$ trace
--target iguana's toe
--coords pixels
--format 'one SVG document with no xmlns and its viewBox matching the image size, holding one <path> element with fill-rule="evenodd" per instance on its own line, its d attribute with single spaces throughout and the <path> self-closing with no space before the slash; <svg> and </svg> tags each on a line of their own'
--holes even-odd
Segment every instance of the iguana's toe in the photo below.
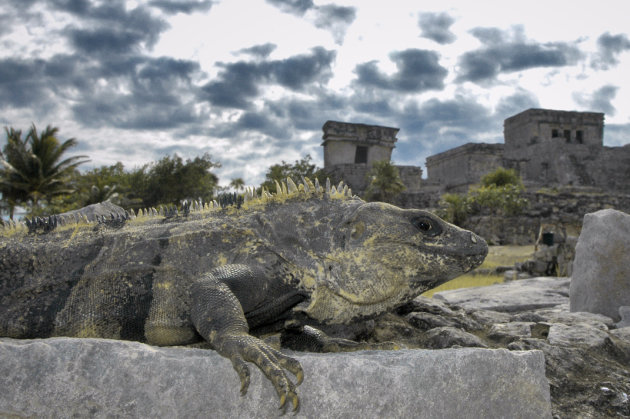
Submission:
<svg viewBox="0 0 630 419">
<path fill-rule="evenodd" d="M 219 350 L 231 359 L 234 368 L 238 374 L 241 382 L 241 394 L 246 394 L 250 380 L 250 374 L 246 361 L 254 363 L 271 382 L 280 398 L 280 408 L 284 410 L 288 400 L 291 404 L 294 412 L 299 408 L 299 400 L 296 390 L 296 385 L 287 376 L 285 369 L 296 376 L 298 385 L 302 382 L 304 374 L 300 362 L 274 349 L 261 340 L 249 335 L 238 335 L 236 336 L 224 337 Z"/>
<path fill-rule="evenodd" d="M 233 368 L 235 369 L 239 376 L 241 384 L 240 394 L 243 396 L 246 394 L 250 383 L 250 372 L 246 362 L 240 357 L 234 357 L 232 360 Z"/>
</svg>

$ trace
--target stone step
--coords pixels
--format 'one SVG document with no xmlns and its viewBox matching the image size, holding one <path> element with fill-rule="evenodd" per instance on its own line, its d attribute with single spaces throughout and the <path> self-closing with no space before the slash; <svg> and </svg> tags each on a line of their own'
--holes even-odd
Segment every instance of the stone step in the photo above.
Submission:
<svg viewBox="0 0 630 419">
<path fill-rule="evenodd" d="M 211 350 L 179 348 L 159 348 L 135 342 L 94 339 L 61 338 L 22 340 L 2 338 L 0 346 L 0 417 L 144 417 L 157 418 L 230 417 L 247 418 L 278 417 L 279 400 L 272 386 L 254 366 L 251 383 L 247 396 L 239 397 L 239 382 L 230 362 Z M 435 350 L 368 351 L 330 354 L 292 353 L 303 365 L 306 378 L 298 390 L 301 402 L 298 418 L 472 418 L 493 417 L 526 418 L 551 418 L 549 385 L 545 375 L 544 354 L 540 351 L 514 351 L 473 348 Z"/>
</svg>

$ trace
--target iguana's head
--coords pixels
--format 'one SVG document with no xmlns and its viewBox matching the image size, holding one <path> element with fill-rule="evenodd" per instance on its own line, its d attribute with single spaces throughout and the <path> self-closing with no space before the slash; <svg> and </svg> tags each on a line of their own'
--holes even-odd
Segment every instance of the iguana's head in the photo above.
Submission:
<svg viewBox="0 0 630 419">
<path fill-rule="evenodd" d="M 425 211 L 399 208 L 385 203 L 365 203 L 357 207 L 343 219 L 336 232 L 338 247 L 326 255 L 317 276 L 317 288 L 313 291 L 310 304 L 305 310 L 309 316 L 323 322 L 345 323 L 355 318 L 382 313 L 414 298 L 421 293 L 473 269 L 482 263 L 488 251 L 487 243 L 480 237 L 469 231 L 456 227 Z"/>
</svg>

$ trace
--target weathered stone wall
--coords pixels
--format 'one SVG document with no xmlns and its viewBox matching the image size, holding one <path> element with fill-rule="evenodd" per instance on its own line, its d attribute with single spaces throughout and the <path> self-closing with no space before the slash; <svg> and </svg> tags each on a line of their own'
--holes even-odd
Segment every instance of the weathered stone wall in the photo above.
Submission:
<svg viewBox="0 0 630 419">
<path fill-rule="evenodd" d="M 331 179 L 342 180 L 351 187 L 354 194 L 362 196 L 366 190 L 369 184 L 368 174 L 372 167 L 368 164 L 337 164 L 329 167 L 325 169 Z M 402 181 L 406 188 L 405 193 L 415 193 L 424 194 L 423 189 L 422 168 L 414 166 L 396 166 Z"/>
<path fill-rule="evenodd" d="M 463 185 L 467 185 L 478 182 L 484 174 L 491 172 L 502 164 L 503 148 L 503 144 L 468 143 L 464 145 L 427 158 L 426 163 L 427 171 L 429 180 L 440 183 L 446 188 L 452 188 Z"/>
<path fill-rule="evenodd" d="M 630 192 L 630 145 L 622 147 L 603 147 L 604 113 L 558 111 L 543 109 L 529 109 L 505 120 L 504 125 L 505 144 L 467 144 L 427 158 L 426 165 L 429 180 L 439 182 L 445 190 L 463 191 L 470 185 L 478 182 L 482 176 L 500 166 L 516 169 L 526 185 L 535 186 L 592 186 L 611 191 Z"/>
<path fill-rule="evenodd" d="M 604 113 L 585 112 L 563 111 L 544 109 L 529 109 L 504 120 L 504 134 L 507 158 L 518 158 L 519 151 L 527 148 L 533 144 L 548 142 L 560 142 L 576 144 L 592 145 L 601 148 L 603 144 Z"/>
<path fill-rule="evenodd" d="M 494 244 L 533 244 L 537 237 L 541 224 L 555 224 L 564 228 L 568 235 L 577 237 L 580 232 L 584 215 L 603 209 L 612 208 L 628 213 L 630 209 L 630 194 L 597 192 L 592 190 L 569 189 L 558 192 L 548 191 L 531 191 L 524 194 L 529 201 L 529 206 L 521 216 L 504 217 L 485 215 L 470 217 L 462 227 L 473 231 Z"/>
<path fill-rule="evenodd" d="M 395 146 L 394 144 L 397 140 L 396 135 L 399 130 L 398 128 L 361 124 L 332 121 L 327 121 L 322 128 L 323 132 L 324 162 L 325 169 L 331 168 L 336 165 L 356 164 L 355 158 L 357 154 L 357 147 L 363 147 L 367 148 L 367 158 L 365 162 L 369 165 L 376 161 L 390 160 L 392 151 Z"/>
<path fill-rule="evenodd" d="M 400 177 L 402 181 L 406 188 L 405 192 L 410 193 L 422 192 L 422 174 L 423 172 L 421 167 L 413 166 L 396 166 L 399 172 Z"/>
</svg>

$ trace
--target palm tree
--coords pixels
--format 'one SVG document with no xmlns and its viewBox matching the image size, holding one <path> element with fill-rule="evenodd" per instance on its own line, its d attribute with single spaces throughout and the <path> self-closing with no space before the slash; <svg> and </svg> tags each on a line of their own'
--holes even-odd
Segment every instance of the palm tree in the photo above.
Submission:
<svg viewBox="0 0 630 419">
<path fill-rule="evenodd" d="M 242 178 L 236 178 L 232 179 L 229 185 L 231 187 L 235 189 L 236 190 L 242 190 L 244 187 L 244 182 Z"/>
<path fill-rule="evenodd" d="M 37 207 L 41 198 L 50 199 L 55 196 L 72 193 L 73 189 L 69 186 L 68 181 L 69 176 L 79 165 L 88 161 L 83 159 L 88 156 L 74 156 L 61 160 L 64 153 L 70 148 L 76 145 L 77 141 L 73 138 L 61 143 L 57 138 L 58 128 L 49 126 L 39 135 L 34 124 L 24 139 L 20 130 L 10 129 L 5 128 L 7 136 L 7 143 L 3 151 L 0 155 L 0 190 L 9 210 L 9 215 L 11 219 L 16 205 L 27 204 Z"/>
</svg>

